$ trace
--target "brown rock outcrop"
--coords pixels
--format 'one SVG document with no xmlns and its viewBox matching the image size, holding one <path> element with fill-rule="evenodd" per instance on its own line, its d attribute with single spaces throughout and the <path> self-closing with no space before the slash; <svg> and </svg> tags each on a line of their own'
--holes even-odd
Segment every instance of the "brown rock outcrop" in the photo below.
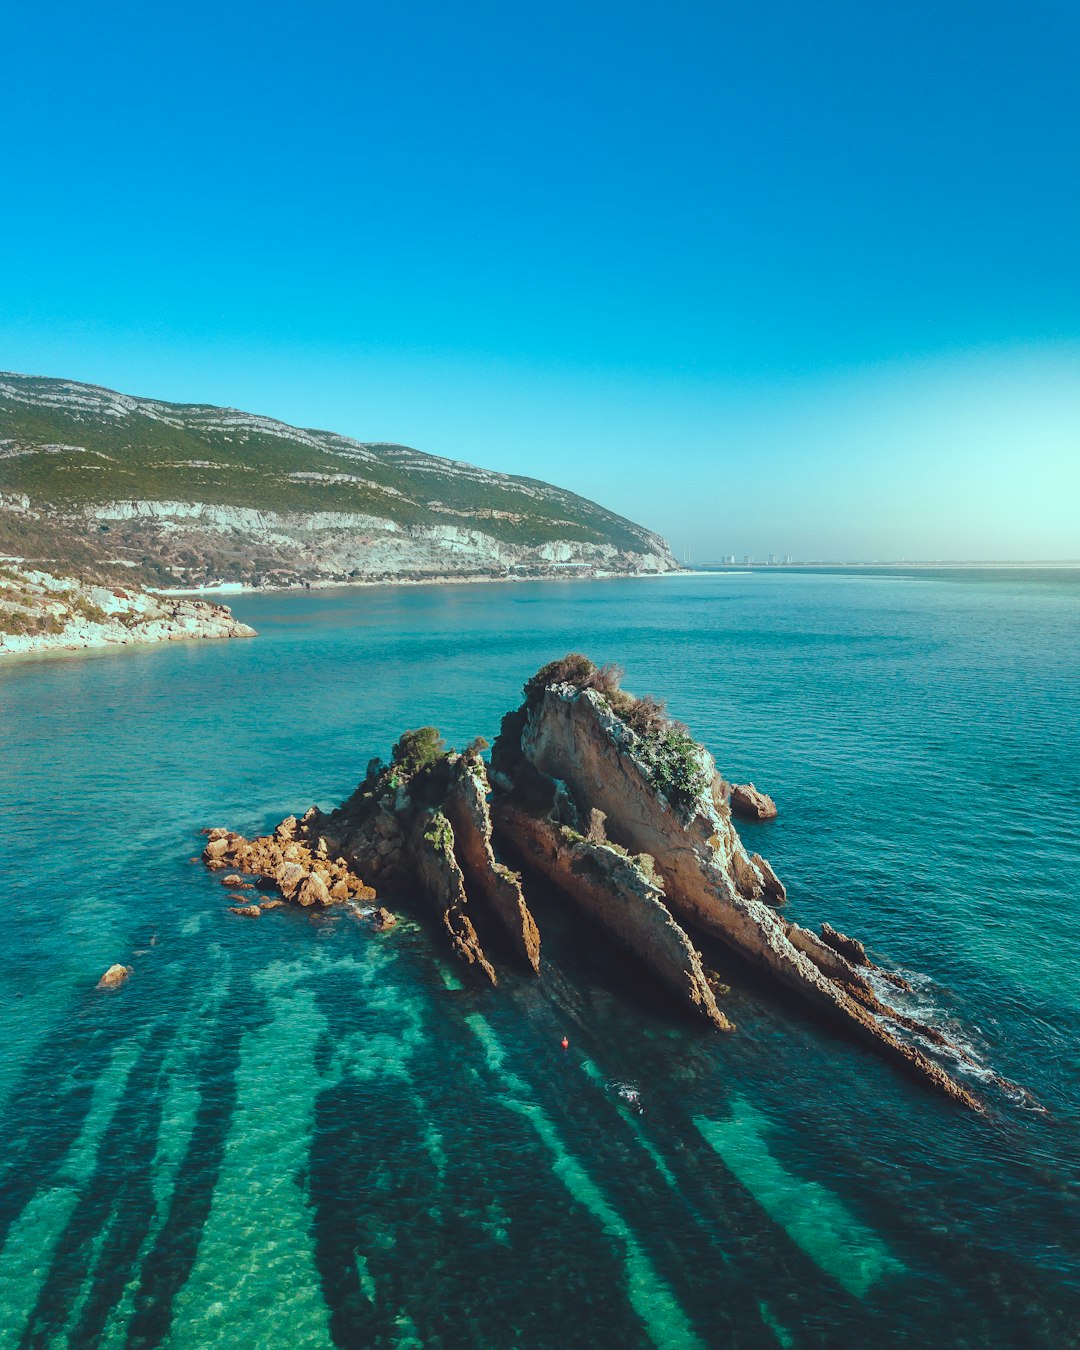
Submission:
<svg viewBox="0 0 1080 1350">
<path fill-rule="evenodd" d="M 306 908 L 312 906 L 325 907 L 333 902 L 329 890 L 323 877 L 318 872 L 312 872 L 305 875 L 296 890 L 294 897 L 297 903 Z"/>
<path fill-rule="evenodd" d="M 845 957 L 854 965 L 861 966 L 867 966 L 872 964 L 868 959 L 864 944 L 836 930 L 827 923 L 822 923 L 820 932 L 822 941 Z"/>
<path fill-rule="evenodd" d="M 455 856 L 453 831 L 444 815 L 438 811 L 429 811 L 415 820 L 410 837 L 410 845 L 418 880 L 434 905 L 455 952 L 467 964 L 476 966 L 494 984 L 498 983 L 496 973 L 484 953 L 469 913 L 469 900 L 465 887 L 464 876 Z"/>
<path fill-rule="evenodd" d="M 222 879 L 222 884 L 234 890 L 277 890 L 284 898 L 306 908 L 322 908 L 351 899 L 375 899 L 375 892 L 356 875 L 344 858 L 329 859 L 325 849 L 311 848 L 305 839 L 302 824 L 291 817 L 279 825 L 273 834 L 249 840 L 234 832 L 219 828 L 208 831 L 208 840 L 203 855 L 207 867 L 216 870 L 232 867 L 237 870 Z M 252 916 L 265 909 L 278 907 L 279 902 L 236 906 L 234 911 Z M 244 880 L 245 876 L 256 878 L 255 882 Z"/>
<path fill-rule="evenodd" d="M 536 923 L 526 903 L 519 876 L 496 860 L 492 847 L 492 823 L 487 801 L 489 788 L 483 763 L 478 757 L 463 755 L 457 762 L 445 800 L 444 810 L 453 830 L 457 858 L 469 885 L 482 895 L 508 935 L 513 946 L 535 972 L 539 970 L 540 936 Z"/>
<path fill-rule="evenodd" d="M 720 1010 L 694 945 L 664 902 L 664 890 L 648 875 L 647 865 L 606 843 L 596 843 L 546 817 L 531 813 L 506 800 L 498 806 L 498 826 L 512 839 L 526 861 L 542 873 L 649 968 L 685 1004 L 719 1028 L 730 1031 L 733 1026 Z"/>
<path fill-rule="evenodd" d="M 310 848 L 316 858 L 338 854 L 353 876 L 359 873 L 377 880 L 382 891 L 420 893 L 431 903 L 456 955 L 494 983 L 497 976 L 477 931 L 477 921 L 489 914 L 506 933 L 514 949 L 533 971 L 539 969 L 539 931 L 525 901 L 518 876 L 494 855 L 488 796 L 490 789 L 484 764 L 475 747 L 460 755 L 444 749 L 434 728 L 403 735 L 388 766 L 373 760 L 363 782 L 349 799 L 329 815 L 313 809 L 297 821 L 295 816 L 278 827 L 285 849 Z M 369 887 L 358 892 L 347 878 L 330 884 L 330 900 L 375 898 Z"/>
<path fill-rule="evenodd" d="M 519 877 L 500 857 L 502 847 L 543 875 L 596 925 L 633 954 L 687 1007 L 719 1029 L 735 1030 L 716 1000 L 726 989 L 702 962 L 696 934 L 723 944 L 763 980 L 782 986 L 901 1068 L 957 1102 L 979 1110 L 978 1101 L 924 1050 L 937 1048 L 955 1064 L 970 1058 L 940 1030 L 922 1024 L 882 999 L 885 982 L 907 989 L 903 977 L 874 966 L 861 943 L 823 923 L 820 935 L 782 918 L 771 906 L 787 899 L 784 884 L 761 854 L 747 852 L 732 822 L 733 810 L 766 820 L 777 814 L 774 802 L 751 784 L 729 788 L 706 751 L 652 699 L 637 700 L 620 689 L 615 668 L 598 669 L 584 657 L 570 656 L 545 668 L 525 686 L 526 704 L 506 716 L 492 751 L 490 775 L 480 757 L 481 741 L 460 755 L 446 750 L 433 727 L 404 733 L 389 763 L 373 760 L 358 790 L 336 810 L 287 817 L 271 835 L 250 841 L 223 829 L 208 831 L 205 865 L 253 877 L 303 907 L 324 907 L 376 898 L 360 876 L 376 878 L 380 886 L 425 896 L 455 955 L 494 985 L 498 976 L 481 940 L 496 922 L 533 972 L 539 969 L 540 935 Z M 352 908 L 376 930 L 395 923 L 389 910 Z M 284 902 L 272 900 L 233 909 L 253 916 Z"/>
<path fill-rule="evenodd" d="M 786 902 L 787 894 L 785 886 L 779 879 L 771 866 L 759 853 L 750 854 L 750 860 L 757 869 L 761 877 L 764 895 L 776 903 Z"/>
<path fill-rule="evenodd" d="M 255 904 L 243 906 L 229 906 L 230 912 L 239 916 L 256 918 L 261 916 L 262 910 L 262 906 Z"/>
<path fill-rule="evenodd" d="M 753 783 L 737 784 L 732 786 L 730 798 L 730 806 L 732 813 L 747 819 L 762 821 L 776 818 L 778 812 L 774 800 L 768 795 L 757 790 Z"/>
<path fill-rule="evenodd" d="M 117 987 L 128 979 L 133 972 L 133 968 L 119 964 L 113 964 L 103 974 L 95 986 L 99 990 L 113 989 Z"/>
<path fill-rule="evenodd" d="M 724 943 L 767 978 L 784 985 L 884 1055 L 959 1102 L 976 1107 L 975 1098 L 923 1052 L 891 1030 L 889 1007 L 867 1008 L 872 990 L 852 962 L 816 935 L 780 919 L 762 899 L 777 896 L 778 878 L 747 854 L 729 818 L 718 808 L 712 788 L 717 776 L 711 757 L 682 731 L 652 719 L 641 736 L 628 724 L 634 713 L 599 689 L 567 682 L 545 685 L 533 683 L 525 707 L 504 721 L 504 730 L 493 750 L 493 764 L 498 765 L 495 816 L 501 834 L 527 857 L 534 851 L 537 828 L 527 817 L 556 822 L 569 810 L 581 816 L 595 807 L 605 813 L 608 836 L 634 854 L 651 855 L 665 906 L 688 933 L 696 930 Z M 595 903 L 581 898 L 567 863 L 562 884 L 582 905 Z"/>
</svg>

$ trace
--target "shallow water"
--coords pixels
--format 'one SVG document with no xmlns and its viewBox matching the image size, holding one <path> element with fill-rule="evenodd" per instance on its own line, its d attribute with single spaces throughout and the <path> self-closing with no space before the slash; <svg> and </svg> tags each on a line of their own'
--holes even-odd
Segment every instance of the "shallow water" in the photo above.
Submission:
<svg viewBox="0 0 1080 1350">
<path fill-rule="evenodd" d="M 1080 967 L 1072 941 L 1080 848 L 1080 572 L 755 574 L 615 582 L 386 589 L 243 597 L 233 608 L 261 637 L 0 666 L 0 798 L 4 805 L 5 1033 L 0 1050 L 0 1346 L 217 1346 L 1064 1346 L 1080 1344 L 1080 1089 L 1076 1047 Z M 780 820 L 741 831 L 788 883 L 790 917 L 815 926 L 823 919 L 866 939 L 880 959 L 919 976 L 911 1005 L 960 1034 L 985 1065 L 1028 1088 L 1037 1106 L 974 1079 L 991 1109 L 980 1119 L 941 1101 L 732 968 L 728 1037 L 690 1023 L 624 958 L 582 930 L 543 887 L 532 892 L 544 939 L 544 973 L 536 980 L 508 966 L 496 991 L 454 968 L 418 904 L 392 932 L 375 936 L 348 919 L 275 912 L 254 923 L 228 914 L 226 893 L 192 858 L 207 823 L 255 831 L 308 804 L 335 805 L 404 727 L 436 722 L 453 744 L 493 732 L 533 669 L 572 648 L 624 663 L 631 690 L 662 692 L 734 780 L 752 779 L 778 798 Z M 136 968 L 119 992 L 94 993 L 96 977 L 114 960 Z"/>
</svg>

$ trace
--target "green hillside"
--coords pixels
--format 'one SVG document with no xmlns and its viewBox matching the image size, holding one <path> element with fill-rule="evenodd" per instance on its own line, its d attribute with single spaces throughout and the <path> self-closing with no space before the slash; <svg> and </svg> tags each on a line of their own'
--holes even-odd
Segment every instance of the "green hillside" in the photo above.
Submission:
<svg viewBox="0 0 1080 1350">
<path fill-rule="evenodd" d="M 536 480 L 492 473 L 396 445 L 359 443 L 327 432 L 306 430 L 225 409 L 135 399 L 73 382 L 18 375 L 0 375 L 0 493 L 23 493 L 33 501 L 72 509 L 115 500 L 178 501 L 254 508 L 282 513 L 324 511 L 370 514 L 406 527 L 438 523 L 477 528 L 499 540 L 529 546 L 560 539 L 609 545 L 632 552 L 658 546 L 651 533 L 581 497 Z"/>
</svg>

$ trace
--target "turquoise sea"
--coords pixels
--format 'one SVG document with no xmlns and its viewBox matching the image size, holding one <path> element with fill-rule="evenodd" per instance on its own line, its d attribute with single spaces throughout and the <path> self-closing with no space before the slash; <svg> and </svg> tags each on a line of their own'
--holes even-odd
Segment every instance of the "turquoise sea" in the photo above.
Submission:
<svg viewBox="0 0 1080 1350">
<path fill-rule="evenodd" d="M 233 607 L 261 636 L 0 665 L 3 952 L 0 1063 L 0 1345 L 7 1347 L 598 1347 L 1062 1347 L 1080 1345 L 1080 955 L 1080 571 L 1006 571 L 689 575 L 657 580 L 383 589 L 242 597 Z M 628 689 L 662 694 L 736 781 L 751 779 L 778 799 L 780 819 L 741 831 L 789 885 L 789 916 L 814 927 L 826 918 L 914 980 L 912 1006 L 964 1039 L 987 1068 L 1028 1088 L 1033 1101 L 975 1080 L 990 1109 L 980 1118 L 939 1099 L 734 967 L 725 1008 L 739 1029 L 727 1037 L 690 1022 L 632 963 L 579 924 L 542 886 L 530 890 L 543 934 L 544 973 L 536 980 L 505 962 L 495 991 L 454 968 L 418 902 L 381 936 L 345 917 L 277 911 L 252 922 L 227 913 L 228 893 L 193 859 L 207 824 L 255 832 L 312 803 L 336 805 L 404 728 L 435 722 L 455 745 L 494 731 L 535 668 L 572 648 L 625 664 Z M 95 993 L 95 980 L 114 961 L 135 967 L 120 991 Z"/>
</svg>

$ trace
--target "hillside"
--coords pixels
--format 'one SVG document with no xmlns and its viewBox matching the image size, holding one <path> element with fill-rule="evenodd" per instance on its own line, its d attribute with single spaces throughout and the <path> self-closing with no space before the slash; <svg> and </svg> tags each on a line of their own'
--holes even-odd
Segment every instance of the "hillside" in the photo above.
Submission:
<svg viewBox="0 0 1080 1350">
<path fill-rule="evenodd" d="M 58 379 L 0 373 L 0 552 L 39 563 L 127 577 L 161 587 L 237 582 L 278 585 L 310 582 L 656 573 L 679 567 L 662 538 L 580 496 L 534 479 L 499 474 L 394 444 L 360 442 L 329 432 L 304 429 L 233 409 L 164 403 Z"/>
</svg>

